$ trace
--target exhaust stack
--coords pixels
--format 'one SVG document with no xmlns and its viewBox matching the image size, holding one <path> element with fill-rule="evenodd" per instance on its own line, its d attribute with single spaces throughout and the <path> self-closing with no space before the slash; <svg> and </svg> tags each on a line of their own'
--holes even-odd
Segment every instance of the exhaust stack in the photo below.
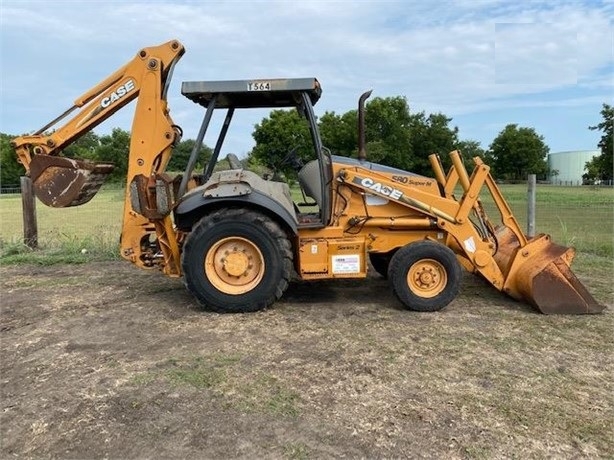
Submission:
<svg viewBox="0 0 614 460">
<path fill-rule="evenodd" d="M 369 90 L 361 95 L 359 99 L 358 110 L 358 160 L 362 162 L 366 160 L 366 156 L 365 125 L 364 112 L 365 114 L 365 107 L 364 107 L 366 99 L 370 97 L 372 90 Z"/>
</svg>

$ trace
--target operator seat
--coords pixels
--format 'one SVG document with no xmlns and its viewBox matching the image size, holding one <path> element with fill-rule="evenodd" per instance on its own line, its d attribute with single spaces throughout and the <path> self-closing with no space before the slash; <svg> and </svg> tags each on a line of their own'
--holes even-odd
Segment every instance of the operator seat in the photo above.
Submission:
<svg viewBox="0 0 614 460">
<path fill-rule="evenodd" d="M 298 174 L 299 183 L 303 189 L 306 195 L 313 199 L 320 208 L 322 207 L 322 198 L 321 177 L 319 165 L 319 160 L 315 159 L 302 166 Z"/>
</svg>

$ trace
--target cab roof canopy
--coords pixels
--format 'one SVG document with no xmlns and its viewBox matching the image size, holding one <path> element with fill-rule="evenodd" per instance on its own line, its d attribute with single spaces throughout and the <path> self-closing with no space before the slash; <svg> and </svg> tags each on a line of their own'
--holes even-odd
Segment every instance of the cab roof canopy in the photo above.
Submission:
<svg viewBox="0 0 614 460">
<path fill-rule="evenodd" d="M 246 80 L 210 81 L 191 81 L 183 82 L 181 91 L 184 96 L 203 107 L 207 107 L 213 98 L 217 95 L 215 108 L 273 108 L 294 107 L 301 103 L 301 92 L 306 92 L 314 106 L 321 96 L 321 86 L 316 78 L 295 78 L 291 79 L 268 79 Z"/>
</svg>

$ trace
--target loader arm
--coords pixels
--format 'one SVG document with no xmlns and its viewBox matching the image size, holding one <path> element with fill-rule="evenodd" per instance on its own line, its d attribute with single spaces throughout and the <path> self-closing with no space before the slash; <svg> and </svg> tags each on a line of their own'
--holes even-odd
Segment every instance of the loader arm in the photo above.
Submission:
<svg viewBox="0 0 614 460">
<path fill-rule="evenodd" d="M 186 51 L 179 41 L 173 40 L 157 46 L 144 48 L 131 60 L 74 101 L 73 106 L 33 134 L 14 138 L 12 145 L 31 179 L 37 196 L 45 204 L 55 207 L 77 206 L 89 202 L 113 168 L 112 164 L 69 159 L 60 155 L 63 150 L 81 136 L 101 123 L 132 101 L 137 99 L 132 126 L 128 165 L 121 243 L 121 255 L 144 268 L 159 266 L 169 275 L 180 276 L 180 255 L 170 215 L 170 180 L 163 174 L 170 158 L 173 146 L 180 138 L 180 131 L 170 118 L 166 97 L 174 66 Z M 150 242 L 155 235 L 157 242 L 155 250 Z M 55 126 L 72 115 L 62 126 Z"/>
<path fill-rule="evenodd" d="M 493 257 L 495 245 L 491 240 L 480 235 L 470 219 L 469 215 L 473 208 L 473 199 L 468 198 L 460 201 L 446 197 L 436 196 L 418 188 L 394 182 L 386 176 L 360 167 L 342 169 L 337 176 L 339 180 L 364 191 L 399 203 L 434 219 L 438 227 L 448 234 L 453 240 L 447 242 L 458 254 L 467 259 L 475 270 L 480 272 L 489 282 L 499 290 L 503 290 L 504 282 L 504 276 Z M 472 188 L 478 188 L 482 185 L 476 181 Z M 477 199 L 477 193 L 471 195 Z"/>
<path fill-rule="evenodd" d="M 453 165 L 449 173 L 445 175 L 437 158 L 430 158 L 442 195 L 437 196 L 413 187 L 396 182 L 386 176 L 359 166 L 340 170 L 336 179 L 351 186 L 399 203 L 434 219 L 438 227 L 448 235 L 446 243 L 459 257 L 468 261 L 468 268 L 479 273 L 496 288 L 516 299 L 531 303 L 544 313 L 584 314 L 601 312 L 604 307 L 595 300 L 569 268 L 575 253 L 573 249 L 551 243 L 549 236 L 542 234 L 530 239 L 526 237 L 490 173 L 490 169 L 479 157 L 474 158 L 475 167 L 471 176 L 467 173 L 458 152 L 450 152 Z M 487 189 L 499 211 L 502 225 L 498 227 L 493 226 L 483 209 L 479 197 L 483 189 Z M 459 182 L 464 192 L 461 198 L 455 199 L 452 193 Z"/>
</svg>

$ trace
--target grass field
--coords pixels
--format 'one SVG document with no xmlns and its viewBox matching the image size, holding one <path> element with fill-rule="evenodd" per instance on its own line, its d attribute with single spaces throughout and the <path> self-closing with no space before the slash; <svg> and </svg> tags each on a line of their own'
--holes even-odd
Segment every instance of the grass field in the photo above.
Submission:
<svg viewBox="0 0 614 460">
<path fill-rule="evenodd" d="M 39 245 L 43 248 L 69 251 L 73 249 L 78 252 L 83 248 L 87 248 L 107 258 L 117 257 L 122 220 L 124 189 L 114 188 L 103 188 L 90 202 L 82 206 L 67 208 L 54 208 L 48 207 L 37 201 L 36 207 L 39 236 Z M 20 243 L 23 239 L 23 225 L 21 196 L 17 194 L 0 195 L 0 244 L 3 254 L 20 251 Z"/>
<path fill-rule="evenodd" d="M 536 218 L 536 232 L 551 234 L 554 241 L 569 246 L 574 246 L 579 251 L 607 257 L 614 256 L 614 189 L 590 187 L 561 187 L 541 185 L 537 189 Z M 103 188 L 91 202 L 79 207 L 58 209 L 50 208 L 38 203 L 37 210 L 40 245 L 47 248 L 85 245 L 112 253 L 117 247 L 121 226 L 123 199 L 123 190 L 116 188 Z M 0 195 L 0 243 L 3 248 L 17 244 L 22 240 L 23 232 L 20 195 Z M 522 227 L 526 229 L 527 213 L 527 193 L 526 184 L 501 186 L 504 195 Z M 489 196 L 483 196 L 484 204 L 492 218 L 496 217 Z"/>
<path fill-rule="evenodd" d="M 545 233 L 550 234 L 555 242 L 568 246 L 573 246 L 579 251 L 609 257 L 614 256 L 614 189 L 601 187 L 567 187 L 543 185 L 538 185 L 536 191 L 536 233 Z M 500 185 L 502 192 L 522 228 L 526 230 L 527 216 L 527 187 L 524 183 L 513 185 Z M 490 196 L 484 196 L 483 200 L 488 213 L 494 219 L 495 213 Z"/>
<path fill-rule="evenodd" d="M 0 458 L 196 458 L 315 459 L 358 458 L 522 459 L 611 459 L 614 452 L 614 361 L 612 276 L 603 257 L 579 255 L 585 262 L 581 277 L 589 290 L 610 307 L 600 315 L 580 316 L 542 315 L 492 289 L 483 279 L 465 273 L 461 294 L 444 310 L 428 314 L 401 310 L 385 279 L 373 274 L 366 279 L 292 283 L 281 300 L 264 312 L 242 315 L 223 315 L 201 311 L 180 281 L 153 271 L 139 270 L 121 260 L 44 267 L 27 264 L 0 266 L 0 289 L 4 294 L 1 312 L 0 386 L 3 408 L 0 414 Z"/>
<path fill-rule="evenodd" d="M 153 271 L 137 270 L 128 263 L 104 260 L 80 265 L 39 266 L 60 262 L 87 262 L 117 254 L 124 192 L 105 189 L 90 203 L 79 208 L 53 209 L 38 205 L 40 240 L 48 248 L 20 260 L 39 264 L 9 264 L 19 258 L 0 257 L 0 288 L 5 296 L 1 313 L 0 370 L 4 409 L 0 414 L 0 458 L 89 458 L 93 451 L 106 458 L 156 457 L 209 458 L 439 458 L 462 459 L 507 458 L 612 458 L 614 421 L 613 360 L 613 287 L 612 240 L 614 189 L 543 187 L 538 187 L 537 230 L 553 234 L 556 241 L 580 247 L 573 270 L 599 302 L 609 305 L 601 316 L 546 316 L 496 291 L 481 278 L 465 272 L 461 294 L 443 311 L 425 314 L 401 310 L 386 280 L 373 273 L 365 280 L 337 280 L 317 283 L 293 282 L 283 297 L 270 310 L 248 315 L 219 315 L 201 311 L 180 281 Z M 22 230 L 19 195 L 0 197 L 2 255 L 18 247 Z M 503 186 L 503 192 L 523 226 L 526 219 L 526 186 Z M 91 250 L 86 256 L 79 252 L 84 245 Z M 73 251 L 71 259 L 58 256 Z"/>
</svg>

